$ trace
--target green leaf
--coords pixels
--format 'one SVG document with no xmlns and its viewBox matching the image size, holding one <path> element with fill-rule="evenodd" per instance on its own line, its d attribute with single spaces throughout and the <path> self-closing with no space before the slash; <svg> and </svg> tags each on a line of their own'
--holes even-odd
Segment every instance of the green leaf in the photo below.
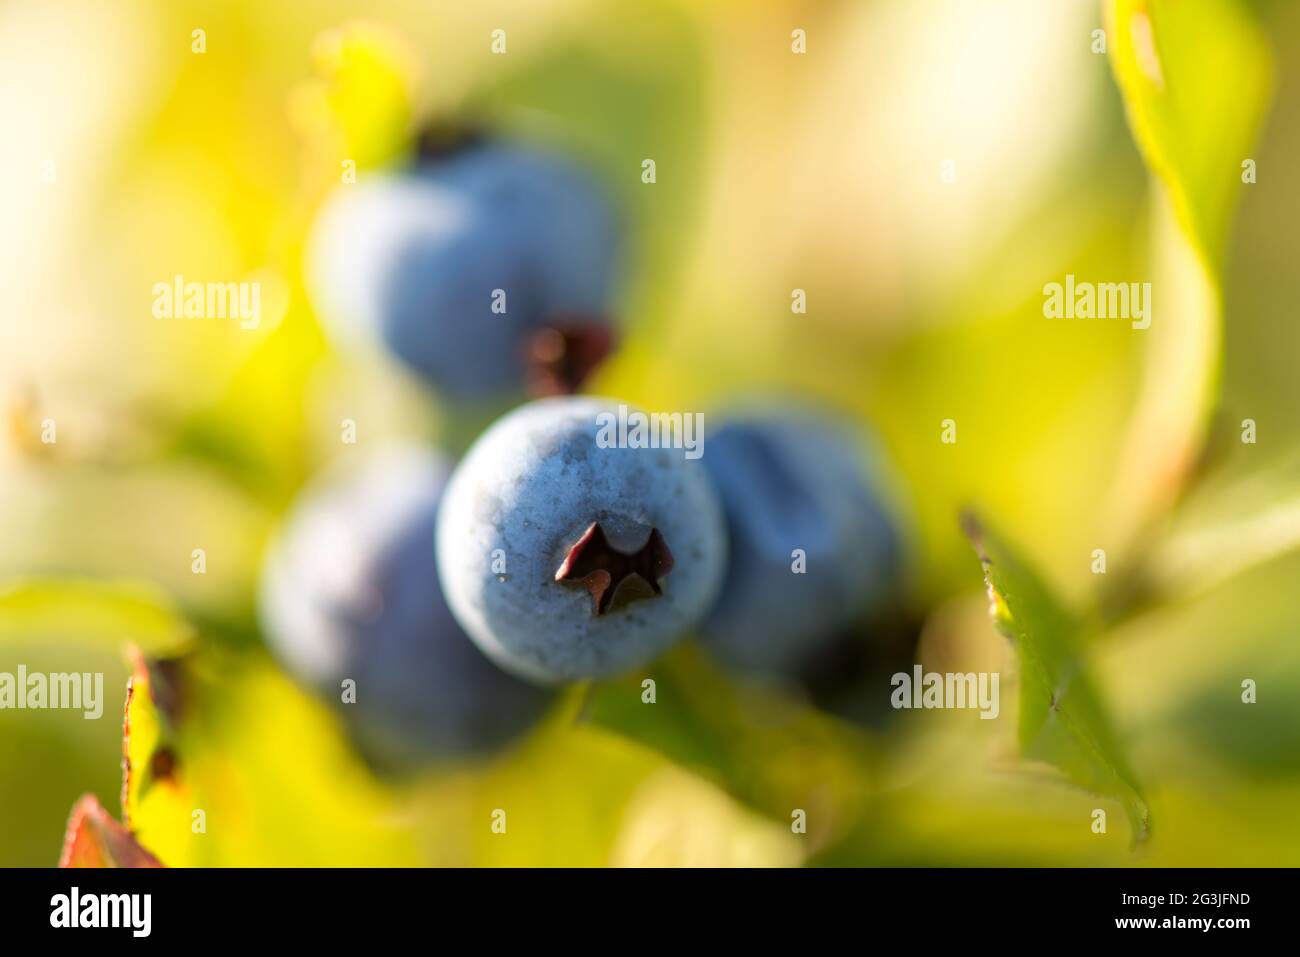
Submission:
<svg viewBox="0 0 1300 957">
<path fill-rule="evenodd" d="M 1272 85 L 1272 57 L 1267 43 L 1251 16 L 1238 0 L 1108 0 L 1106 7 L 1113 70 L 1123 95 L 1132 132 L 1150 168 L 1170 188 L 1180 223 L 1191 233 L 1207 262 L 1214 266 L 1221 259 L 1232 211 L 1242 185 L 1242 162 L 1251 157 L 1251 147 L 1264 116 Z"/>
<path fill-rule="evenodd" d="M 151 654 L 176 653 L 193 637 L 191 628 L 161 592 L 144 583 L 129 581 L 102 581 L 87 579 L 25 579 L 0 588 L 0 643 L 13 640 L 37 641 L 52 640 L 96 641 L 119 644 L 131 643 Z"/>
<path fill-rule="evenodd" d="M 712 781 L 740 801 L 786 823 L 797 808 L 806 811 L 808 845 L 814 850 L 832 842 L 850 829 L 865 809 L 877 760 L 869 741 L 863 734 L 797 700 L 765 688 L 733 682 L 713 668 L 697 648 L 682 645 L 642 676 L 590 686 L 579 719 L 637 742 Z M 647 676 L 655 681 L 653 704 L 645 700 Z"/>
<path fill-rule="evenodd" d="M 1128 813 L 1135 843 L 1145 840 L 1151 823 L 1148 809 L 1087 672 L 1082 651 L 1082 624 L 1018 554 L 971 514 L 962 523 L 981 560 L 994 623 L 1013 643 L 1020 657 L 1019 739 L 1023 756 L 1055 765 L 1072 781 L 1092 791 L 1118 798 Z"/>
</svg>

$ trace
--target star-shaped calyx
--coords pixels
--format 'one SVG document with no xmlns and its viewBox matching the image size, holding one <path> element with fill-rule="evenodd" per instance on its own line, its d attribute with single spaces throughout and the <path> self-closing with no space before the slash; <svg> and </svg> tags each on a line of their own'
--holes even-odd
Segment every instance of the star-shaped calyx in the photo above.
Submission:
<svg viewBox="0 0 1300 957">
<path fill-rule="evenodd" d="M 612 545 L 598 522 L 593 522 L 569 549 L 554 578 L 557 582 L 584 585 L 593 597 L 593 617 L 610 611 L 617 597 L 620 605 L 639 598 L 663 594 L 659 581 L 673 569 L 673 558 L 663 537 L 656 528 L 652 528 L 644 545 L 634 552 L 621 551 Z"/>
</svg>

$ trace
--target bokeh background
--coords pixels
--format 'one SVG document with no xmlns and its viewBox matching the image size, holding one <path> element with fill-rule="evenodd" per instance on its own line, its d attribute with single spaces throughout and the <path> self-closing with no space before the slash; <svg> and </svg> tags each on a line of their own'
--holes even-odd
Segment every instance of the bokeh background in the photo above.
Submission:
<svg viewBox="0 0 1300 957">
<path fill-rule="evenodd" d="M 176 793 L 157 792 L 131 823 L 164 862 L 183 864 L 1300 864 L 1300 426 L 1296 160 L 1300 142 L 1300 7 L 1284 1 L 1209 0 L 1171 21 L 1165 4 L 1068 0 L 856 0 L 852 2 L 376 2 L 7 0 L 0 4 L 0 402 L 0 669 L 105 671 L 105 719 L 85 722 L 79 712 L 0 711 L 0 865 L 53 865 L 69 809 L 84 791 L 118 812 L 128 643 L 158 653 L 190 648 L 193 691 Z M 836 707 L 738 684 L 706 670 L 688 645 L 664 664 L 662 687 L 682 687 L 663 718 L 591 717 L 587 689 L 575 689 L 544 727 L 498 760 L 390 781 L 352 753 L 332 714 L 283 675 L 262 648 L 253 602 L 263 549 L 300 486 L 341 455 L 338 421 L 356 419 L 364 444 L 407 435 L 458 450 L 495 411 L 449 411 L 384 356 L 337 352 L 324 338 L 302 291 L 301 253 L 313 213 L 353 157 L 362 173 L 399 159 L 415 124 L 450 114 L 559 145 L 597 169 L 626 213 L 633 256 L 617 310 L 625 338 L 592 387 L 656 409 L 707 409 L 756 392 L 807 396 L 843 409 L 879 436 L 894 465 L 911 558 L 899 600 L 907 659 L 934 671 L 1017 670 L 1012 646 L 990 625 L 979 563 L 956 518 L 967 505 L 988 516 L 1090 624 L 1086 660 L 1151 811 L 1151 836 L 1134 847 L 1118 801 L 1076 787 L 1054 767 L 1019 757 L 1009 676 L 999 722 L 968 712 L 879 712 L 889 675 L 870 666 L 837 692 Z M 1154 281 L 1154 326 L 1044 319 L 1042 286 L 1070 274 L 1097 281 Z M 262 324 L 154 319 L 151 288 L 176 276 L 262 282 Z M 1168 114 L 1143 114 L 1141 78 L 1123 92 L 1122 32 L 1150 6 Z M 511 809 L 507 837 L 487 828 L 496 807 Z M 808 810 L 808 834 L 791 834 L 790 807 Z M 207 834 L 190 833 L 191 807 L 207 809 Z M 807 289 L 807 315 L 790 314 L 791 289 Z M 490 53 L 491 30 L 507 30 L 508 54 Z M 1094 807 L 1111 813 L 1106 835 L 1091 832 Z M 1258 681 L 1258 703 L 1241 704 L 1242 679 Z M 1093 549 L 1107 549 L 1108 574 L 1093 574 Z M 1240 442 L 1242 419 L 1257 421 L 1257 443 Z M 642 159 L 657 161 L 657 183 L 641 183 Z M 942 420 L 958 422 L 957 443 L 940 442 Z M 807 31 L 807 54 L 791 53 L 793 29 Z M 192 549 L 206 549 L 207 573 L 192 573 Z M 1152 75 L 1139 37 L 1134 70 Z"/>
</svg>

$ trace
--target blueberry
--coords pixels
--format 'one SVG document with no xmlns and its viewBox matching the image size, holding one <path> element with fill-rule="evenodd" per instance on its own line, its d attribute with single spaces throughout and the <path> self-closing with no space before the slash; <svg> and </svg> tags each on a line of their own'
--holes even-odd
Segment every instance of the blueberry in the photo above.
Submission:
<svg viewBox="0 0 1300 957">
<path fill-rule="evenodd" d="M 602 343 L 608 338 L 606 314 L 616 276 L 619 232 L 608 204 L 588 174 L 542 151 L 490 141 L 474 142 L 395 174 L 380 175 L 340 189 L 324 206 L 314 227 L 307 254 L 307 279 L 310 295 L 326 326 L 344 346 L 377 340 L 439 390 L 458 398 L 476 398 L 522 390 L 527 377 L 533 336 L 552 325 L 570 335 L 591 330 Z"/>
<path fill-rule="evenodd" d="M 580 315 L 602 315 L 608 307 L 617 277 L 622 235 L 609 200 L 589 172 L 547 151 L 496 141 L 487 141 L 417 167 L 417 175 L 480 200 L 487 215 L 499 220 L 528 246 L 525 253 L 544 311 Z"/>
<path fill-rule="evenodd" d="M 442 505 L 437 538 L 438 563 L 452 610 L 470 635 L 496 662 L 522 676 L 546 683 L 620 674 L 657 656 L 698 622 L 714 600 L 724 571 L 726 548 L 721 509 L 705 471 L 680 448 L 602 447 L 603 417 L 618 417 L 618 405 L 607 400 L 567 397 L 533 401 L 499 420 L 472 447 L 454 473 Z"/>
<path fill-rule="evenodd" d="M 298 500 L 264 567 L 260 609 L 267 640 L 289 670 L 339 706 L 363 752 L 382 765 L 409 766 L 430 758 L 451 758 L 483 753 L 502 746 L 529 727 L 548 704 L 550 695 L 509 676 L 486 659 L 458 626 L 443 598 L 433 552 L 436 512 L 450 471 L 439 455 L 413 446 L 392 444 L 344 473 L 324 476 Z M 342 703 L 342 681 L 356 680 L 356 703 Z"/>
<path fill-rule="evenodd" d="M 726 421 L 708 436 L 703 460 L 724 504 L 731 557 L 721 596 L 702 627 L 703 641 L 719 660 L 740 670 L 794 675 L 831 651 L 852 623 L 881 604 L 896 580 L 900 540 L 880 496 L 880 486 L 868 467 L 872 454 L 849 425 L 811 410 L 755 411 Z"/>
</svg>

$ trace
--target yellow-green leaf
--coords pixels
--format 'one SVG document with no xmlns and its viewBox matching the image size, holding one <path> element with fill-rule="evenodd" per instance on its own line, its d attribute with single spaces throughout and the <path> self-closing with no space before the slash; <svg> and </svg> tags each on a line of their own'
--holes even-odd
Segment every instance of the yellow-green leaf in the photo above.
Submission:
<svg viewBox="0 0 1300 957">
<path fill-rule="evenodd" d="M 1167 511 L 1186 481 L 1204 439 L 1206 423 L 1217 392 L 1221 351 L 1222 303 L 1220 270 L 1233 211 L 1246 182 L 1252 146 L 1266 111 L 1272 83 L 1271 52 L 1260 31 L 1239 0 L 1105 0 L 1111 62 L 1135 140 L 1160 187 L 1152 199 L 1151 253 L 1152 315 L 1144 379 L 1113 482 L 1109 539 L 1130 544 L 1150 519 Z"/>
<path fill-rule="evenodd" d="M 212 662 L 193 657 L 169 662 L 137 661 L 129 694 L 124 746 L 123 814 L 138 837 L 168 866 L 412 866 L 420 862 L 411 822 L 402 819 L 396 795 L 368 773 L 351 750 L 338 723 L 322 704 L 300 690 L 264 661 L 221 660 L 219 674 Z"/>
<path fill-rule="evenodd" d="M 1271 50 L 1249 12 L 1239 0 L 1108 0 L 1106 7 L 1113 70 L 1124 97 L 1130 127 L 1148 165 L 1170 189 L 1178 216 L 1212 267 L 1221 258 L 1234 205 L 1243 186 L 1243 163 L 1251 158 L 1251 147 L 1263 119 L 1272 86 Z"/>
<path fill-rule="evenodd" d="M 312 136 L 332 139 L 337 155 L 355 160 L 360 167 L 382 165 L 404 151 L 413 116 L 417 73 L 415 55 L 403 35 L 375 21 L 355 20 L 320 33 L 311 48 L 315 75 L 296 91 L 290 102 L 290 114 L 297 126 Z"/>
</svg>

